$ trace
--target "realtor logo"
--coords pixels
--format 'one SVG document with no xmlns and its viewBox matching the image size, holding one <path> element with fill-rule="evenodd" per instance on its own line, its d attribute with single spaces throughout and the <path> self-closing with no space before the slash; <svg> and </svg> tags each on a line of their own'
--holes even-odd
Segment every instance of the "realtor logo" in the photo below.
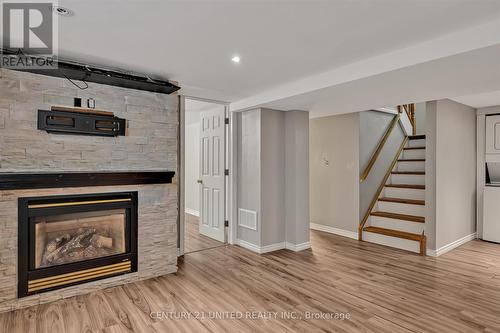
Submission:
<svg viewBox="0 0 500 333">
<path fill-rule="evenodd" d="M 17 49 L 22 49 L 24 53 L 53 54 L 53 26 L 52 3 L 3 3 L 3 42 L 4 48 Z"/>
<path fill-rule="evenodd" d="M 56 56 L 57 32 L 56 20 L 53 11 L 54 4 L 49 2 L 45 3 L 37 2 L 4 2 L 2 5 L 2 46 L 3 52 L 1 62 L 1 67 L 30 68 L 36 67 L 39 68 L 54 68 L 54 57 Z"/>
</svg>

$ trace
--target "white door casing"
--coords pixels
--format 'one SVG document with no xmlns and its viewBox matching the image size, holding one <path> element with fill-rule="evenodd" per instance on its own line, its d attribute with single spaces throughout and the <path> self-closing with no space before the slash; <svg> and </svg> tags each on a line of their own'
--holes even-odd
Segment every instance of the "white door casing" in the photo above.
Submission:
<svg viewBox="0 0 500 333">
<path fill-rule="evenodd" d="M 199 231 L 201 234 L 225 243 L 225 227 L 224 223 L 225 217 L 225 108 L 220 106 L 210 111 L 204 111 L 200 113 L 200 208 Z"/>
</svg>

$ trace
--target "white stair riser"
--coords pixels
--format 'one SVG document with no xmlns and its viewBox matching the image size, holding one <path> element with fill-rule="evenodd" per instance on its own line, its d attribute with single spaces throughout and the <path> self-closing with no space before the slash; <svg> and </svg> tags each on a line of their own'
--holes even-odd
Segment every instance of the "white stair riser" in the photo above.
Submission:
<svg viewBox="0 0 500 333">
<path fill-rule="evenodd" d="M 421 139 L 417 140 L 409 140 L 408 147 L 425 147 L 426 145 L 425 139 Z"/>
<path fill-rule="evenodd" d="M 367 232 L 363 232 L 363 240 L 365 241 L 401 249 L 417 253 L 421 252 L 420 251 L 420 244 L 418 241 L 414 241 L 393 237 L 378 234 Z"/>
<path fill-rule="evenodd" d="M 424 223 L 421 223 L 403 220 L 382 217 L 376 216 L 369 216 L 368 226 L 371 226 L 400 231 L 418 234 L 422 233 L 424 229 Z"/>
<path fill-rule="evenodd" d="M 391 177 L 391 183 L 394 184 L 410 184 L 421 185 L 425 185 L 425 175 L 414 175 L 396 174 L 392 174 Z"/>
<path fill-rule="evenodd" d="M 406 199 L 411 199 L 424 200 L 425 198 L 425 190 L 413 189 L 401 188 L 385 187 L 384 190 L 384 196 L 388 197 L 392 197 Z"/>
<path fill-rule="evenodd" d="M 425 158 L 425 149 L 411 149 L 409 150 L 404 150 L 403 155 L 403 159 L 421 159 Z"/>
<path fill-rule="evenodd" d="M 395 213 L 401 214 L 421 216 L 425 216 L 425 205 L 406 204 L 393 202 L 379 201 L 377 203 L 377 210 L 380 211 Z"/>
<path fill-rule="evenodd" d="M 398 162 L 397 164 L 396 171 L 420 171 L 424 172 L 425 170 L 425 162 L 421 161 L 423 162 Z"/>
</svg>

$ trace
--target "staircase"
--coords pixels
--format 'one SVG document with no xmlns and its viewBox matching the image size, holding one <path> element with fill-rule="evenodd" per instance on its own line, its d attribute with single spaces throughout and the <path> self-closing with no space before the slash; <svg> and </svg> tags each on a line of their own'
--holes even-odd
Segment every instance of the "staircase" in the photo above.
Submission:
<svg viewBox="0 0 500 333">
<path fill-rule="evenodd" d="M 363 230 L 362 239 L 366 241 L 407 250 L 426 255 L 426 237 L 424 233 L 425 217 L 425 135 L 409 136 L 406 145 L 403 149 L 376 203 L 370 213 Z"/>
</svg>

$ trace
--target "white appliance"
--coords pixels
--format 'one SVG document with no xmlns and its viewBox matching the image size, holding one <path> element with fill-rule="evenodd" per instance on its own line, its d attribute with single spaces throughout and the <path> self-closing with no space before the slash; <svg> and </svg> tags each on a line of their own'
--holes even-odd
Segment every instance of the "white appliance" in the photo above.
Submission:
<svg viewBox="0 0 500 333">
<path fill-rule="evenodd" d="M 486 183 L 483 192 L 483 240 L 491 241 L 500 243 L 500 115 L 487 115 L 486 120 L 485 145 L 486 179 Z"/>
<path fill-rule="evenodd" d="M 500 243 L 500 187 L 496 186 L 487 186 L 484 188 L 483 205 L 483 235 L 482 239 L 488 241 Z"/>
</svg>

